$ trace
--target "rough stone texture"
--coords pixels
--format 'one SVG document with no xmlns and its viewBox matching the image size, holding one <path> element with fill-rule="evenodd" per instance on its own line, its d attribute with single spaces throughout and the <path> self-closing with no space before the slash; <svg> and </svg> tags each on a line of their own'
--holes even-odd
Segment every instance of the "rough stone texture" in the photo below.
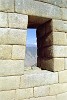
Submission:
<svg viewBox="0 0 67 100">
<path fill-rule="evenodd" d="M 1 91 L 0 94 L 0 100 L 15 100 L 15 90 L 10 90 L 12 91 Z"/>
<path fill-rule="evenodd" d="M 58 73 L 54 73 L 47 71 L 42 71 L 44 72 L 36 73 L 26 74 L 21 77 L 21 81 L 20 88 L 23 88 L 32 87 L 45 85 L 57 83 L 58 81 Z"/>
<path fill-rule="evenodd" d="M 67 58 L 65 58 L 65 69 L 67 69 Z"/>
<path fill-rule="evenodd" d="M 62 0 L 62 1 L 63 6 L 61 7 L 67 8 L 67 0 Z"/>
<path fill-rule="evenodd" d="M 29 98 L 32 98 L 33 96 L 33 88 L 29 88 L 27 89 L 17 89 L 16 92 L 16 100 L 21 100 Z"/>
<path fill-rule="evenodd" d="M 0 59 L 11 59 L 12 50 L 12 46 L 10 45 L 0 45 Z"/>
<path fill-rule="evenodd" d="M 27 27 L 28 19 L 27 15 L 20 14 L 14 13 L 9 13 L 8 16 L 9 21 L 8 19 L 9 23 L 9 27 L 13 28 L 17 28 L 26 29 Z"/>
<path fill-rule="evenodd" d="M 14 0 L 11 0 L 11 3 L 10 0 L 7 0 L 3 1 L 5 0 L 0 0 L 0 11 L 10 12 L 14 12 Z"/>
<path fill-rule="evenodd" d="M 14 89 L 12 90 L 17 89 L 19 88 L 20 78 L 19 76 L 11 76 L 7 77 L 0 77 L 0 91 L 3 90 L 11 90 Z"/>
<path fill-rule="evenodd" d="M 17 44 L 15 45 L 19 44 L 26 45 L 26 37 L 27 31 L 25 30 L 16 29 L 4 28 L 0 28 L 0 44 Z"/>
<path fill-rule="evenodd" d="M 67 92 L 62 94 L 57 95 L 57 100 L 67 100 Z"/>
<path fill-rule="evenodd" d="M 8 42 L 7 40 L 8 44 L 19 44 L 26 45 L 26 35 L 27 31 L 25 30 L 13 29 L 9 29 L 8 38 Z"/>
<path fill-rule="evenodd" d="M 67 32 L 67 21 L 63 21 L 63 30 L 66 34 Z"/>
<path fill-rule="evenodd" d="M 0 27 L 8 27 L 7 14 L 8 13 L 0 12 Z"/>
<path fill-rule="evenodd" d="M 4 76 L 13 75 L 22 75 L 24 72 L 24 61 L 22 60 L 0 60 L 0 76 Z"/>
<path fill-rule="evenodd" d="M 20 46 L 16 45 L 15 45 L 13 46 L 12 55 L 12 59 L 24 59 L 25 57 L 25 46 L 19 45 Z"/>
<path fill-rule="evenodd" d="M 61 32 L 53 32 L 53 44 L 60 45 L 67 45 L 66 34 L 67 33 Z M 60 39 L 60 37 L 61 37 L 61 38 Z"/>
<path fill-rule="evenodd" d="M 66 70 L 59 72 L 59 82 L 62 83 L 66 83 L 67 81 L 67 77 L 66 79 L 67 75 L 67 70 Z"/>
<path fill-rule="evenodd" d="M 53 26 L 53 31 L 56 32 L 54 31 L 63 32 L 63 21 L 61 20 L 52 20 Z"/>
<path fill-rule="evenodd" d="M 64 84 L 56 84 L 50 85 L 50 91 L 49 95 L 55 95 L 60 94 L 66 92 L 67 92 L 67 83 L 62 83 Z"/>
<path fill-rule="evenodd" d="M 62 8 L 62 13 L 63 11 L 62 18 L 63 20 L 67 20 L 67 16 L 66 18 L 67 14 L 67 9 L 66 8 Z"/>
<path fill-rule="evenodd" d="M 49 86 L 42 86 L 38 87 L 34 87 L 34 97 L 41 97 L 49 95 Z"/>
<path fill-rule="evenodd" d="M 61 15 L 62 13 L 60 8 L 50 4 L 44 3 L 46 4 L 38 2 L 34 2 L 33 0 L 29 0 L 27 3 L 27 0 L 16 0 L 15 3 L 15 10 L 16 12 L 25 14 L 38 16 L 50 18 L 55 18 L 60 19 L 61 17 Z"/>
</svg>

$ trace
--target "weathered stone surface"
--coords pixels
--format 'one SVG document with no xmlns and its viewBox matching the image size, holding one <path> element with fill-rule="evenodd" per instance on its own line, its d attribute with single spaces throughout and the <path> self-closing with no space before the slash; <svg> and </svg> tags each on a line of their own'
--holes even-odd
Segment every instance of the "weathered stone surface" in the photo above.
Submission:
<svg viewBox="0 0 67 100">
<path fill-rule="evenodd" d="M 30 73 L 32 74 L 28 73 L 30 74 L 25 74 L 25 75 L 21 77 L 21 81 L 20 88 L 23 88 L 32 87 L 45 85 L 48 84 L 46 85 L 51 84 L 58 83 L 58 73 L 55 73 L 47 71 L 42 71 L 44 72 L 36 73 Z"/>
<path fill-rule="evenodd" d="M 0 28 L 0 44 L 17 44 L 15 45 L 20 44 L 26 45 L 26 38 L 27 30 L 14 29 L 6 28 Z"/>
<path fill-rule="evenodd" d="M 67 20 L 67 9 L 66 8 L 62 8 L 62 18 L 63 20 Z"/>
<path fill-rule="evenodd" d="M 62 0 L 62 7 L 67 8 L 67 0 Z"/>
<path fill-rule="evenodd" d="M 10 90 L 12 91 L 0 91 L 0 100 L 15 100 L 15 90 Z"/>
<path fill-rule="evenodd" d="M 53 44 L 62 45 L 67 45 L 66 38 L 66 33 L 62 32 L 53 32 Z"/>
<path fill-rule="evenodd" d="M 14 12 L 14 0 L 11 0 L 11 3 L 10 0 L 0 0 L 0 11 L 10 12 Z"/>
<path fill-rule="evenodd" d="M 8 30 L 7 28 L 0 28 L 0 44 L 4 45 L 2 44 L 8 44 L 7 38 Z"/>
<path fill-rule="evenodd" d="M 24 72 L 24 61 L 22 60 L 0 60 L 0 76 L 4 76 L 13 75 L 22 75 Z"/>
<path fill-rule="evenodd" d="M 53 68 L 54 66 L 54 71 L 60 71 L 64 70 L 65 63 L 64 62 L 64 58 L 54 58 L 54 62 L 53 66 L 54 64 Z"/>
<path fill-rule="evenodd" d="M 16 28 L 27 29 L 28 20 L 28 16 L 26 15 L 14 13 L 10 13 L 8 14 L 9 26 L 11 28 Z"/>
<path fill-rule="evenodd" d="M 39 2 L 35 2 L 32 0 L 27 0 L 29 1 L 25 0 L 16 0 L 15 3 L 15 10 L 16 12 L 25 14 L 39 16 L 43 17 L 52 18 L 61 19 L 61 13 L 62 15 L 61 8 L 55 6 L 50 4 Z"/>
<path fill-rule="evenodd" d="M 17 89 L 16 92 L 16 100 L 21 100 L 29 98 L 32 98 L 33 96 L 33 88 L 29 88 L 27 89 Z"/>
<path fill-rule="evenodd" d="M 12 51 L 12 46 L 10 45 L 0 45 L 0 59 L 11 59 Z"/>
<path fill-rule="evenodd" d="M 8 27 L 8 24 L 7 13 L 1 12 L 0 13 L 0 27 Z"/>
<path fill-rule="evenodd" d="M 67 21 L 63 21 L 63 30 L 66 34 L 67 32 Z"/>
<path fill-rule="evenodd" d="M 65 69 L 67 69 L 67 58 L 65 58 Z"/>
<path fill-rule="evenodd" d="M 61 32 L 63 32 L 63 27 L 64 25 L 62 20 L 52 20 L 53 27 L 53 31 L 56 32 L 56 31 Z"/>
<path fill-rule="evenodd" d="M 26 45 L 26 37 L 27 31 L 25 30 L 13 29 L 9 29 L 8 32 L 8 36 L 7 43 L 10 44 L 17 44 L 15 45 L 20 44 Z"/>
<path fill-rule="evenodd" d="M 62 46 L 54 46 L 53 51 L 53 56 L 56 57 L 64 57 L 64 47 Z"/>
<path fill-rule="evenodd" d="M 59 81 L 60 83 L 64 83 L 65 82 L 66 84 L 67 80 L 67 70 L 65 70 L 60 72 L 59 73 Z"/>
<path fill-rule="evenodd" d="M 65 93 L 64 93 L 57 95 L 57 100 L 67 100 L 67 92 Z"/>
<path fill-rule="evenodd" d="M 49 95 L 49 86 L 42 86 L 38 87 L 34 87 L 34 97 L 41 97 Z"/>
<path fill-rule="evenodd" d="M 13 45 L 12 55 L 12 59 L 25 59 L 25 46 L 19 45 Z"/>
<path fill-rule="evenodd" d="M 19 88 L 20 78 L 20 76 L 12 76 L 8 77 L 0 77 L 0 91 L 3 90 L 10 90 Z"/>
<path fill-rule="evenodd" d="M 50 88 L 50 94 L 48 95 L 55 95 L 60 94 L 66 92 L 67 92 L 67 83 L 62 83 L 64 84 L 54 84 L 49 86 Z"/>
</svg>

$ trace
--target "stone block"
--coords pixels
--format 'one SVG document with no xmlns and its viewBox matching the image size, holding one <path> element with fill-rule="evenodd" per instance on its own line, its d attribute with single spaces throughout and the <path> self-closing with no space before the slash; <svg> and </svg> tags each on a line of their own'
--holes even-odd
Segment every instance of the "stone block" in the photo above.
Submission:
<svg viewBox="0 0 67 100">
<path fill-rule="evenodd" d="M 57 96 L 57 100 L 67 100 L 67 91 L 66 93 L 58 94 Z"/>
<path fill-rule="evenodd" d="M 65 60 L 65 69 L 67 69 L 67 58 L 63 59 Z"/>
<path fill-rule="evenodd" d="M 33 88 L 29 88 L 27 89 L 17 89 L 16 92 L 16 100 L 21 100 L 29 98 L 32 98 L 33 96 Z"/>
<path fill-rule="evenodd" d="M 0 91 L 0 100 L 15 100 L 15 90 L 10 90 L 12 91 Z"/>
<path fill-rule="evenodd" d="M 3 90 L 11 90 L 14 89 L 12 90 L 17 89 L 19 88 L 20 79 L 20 76 L 11 76 L 7 77 L 0 77 L 0 91 Z"/>
<path fill-rule="evenodd" d="M 0 60 L 0 76 L 4 76 L 13 75 L 22 75 L 24 72 L 24 61 L 22 60 Z"/>
<path fill-rule="evenodd" d="M 14 12 L 14 0 L 11 0 L 11 3 L 10 0 L 7 0 L 3 1 L 5 0 L 0 0 L 0 11 L 9 12 Z"/>
<path fill-rule="evenodd" d="M 0 28 L 0 44 L 12 44 L 10 45 L 14 44 L 16 45 L 19 44 L 26 45 L 26 38 L 27 30 L 14 29 L 6 28 Z"/>
<path fill-rule="evenodd" d="M 66 34 L 67 32 L 67 21 L 63 21 L 63 30 Z"/>
<path fill-rule="evenodd" d="M 62 83 L 64 84 L 56 84 L 50 85 L 50 91 L 49 95 L 57 95 L 62 93 L 67 92 L 67 83 Z M 61 87 L 62 87 L 62 88 L 61 89 Z"/>
<path fill-rule="evenodd" d="M 19 45 L 13 45 L 12 55 L 12 59 L 25 59 L 25 46 Z"/>
<path fill-rule="evenodd" d="M 67 70 L 63 70 L 65 71 L 60 71 L 59 74 L 59 83 L 66 83 L 67 81 Z"/>
<path fill-rule="evenodd" d="M 41 71 L 43 72 L 35 73 L 29 73 L 22 76 L 21 77 L 21 81 L 20 88 L 34 87 L 37 86 L 35 87 L 39 86 L 51 84 L 58 83 L 58 73 L 55 73 L 47 71 Z"/>
<path fill-rule="evenodd" d="M 7 13 L 1 12 L 0 13 L 0 27 L 8 27 L 8 24 Z"/>
<path fill-rule="evenodd" d="M 9 26 L 11 28 L 16 28 L 27 29 L 28 20 L 28 16 L 26 15 L 14 13 L 10 13 L 8 14 Z"/>
<path fill-rule="evenodd" d="M 53 31 L 56 32 L 63 32 L 63 27 L 64 25 L 62 20 L 52 20 L 53 27 Z"/>
<path fill-rule="evenodd" d="M 62 32 L 53 32 L 53 44 L 60 45 L 67 45 L 66 38 L 66 33 Z"/>
<path fill-rule="evenodd" d="M 54 65 L 53 63 L 54 67 L 54 71 L 60 71 L 64 70 L 65 63 L 64 62 L 64 58 L 54 58 Z"/>
<path fill-rule="evenodd" d="M 62 6 L 63 8 L 67 8 L 67 0 L 62 0 Z"/>
<path fill-rule="evenodd" d="M 0 44 L 12 44 L 10 45 L 14 44 L 18 45 L 16 44 L 21 44 L 26 45 L 26 37 L 27 31 L 25 30 L 16 29 L 4 28 L 0 28 Z"/>
<path fill-rule="evenodd" d="M 0 44 L 4 45 L 2 44 L 8 44 L 7 38 L 8 30 L 7 28 L 0 28 Z"/>
<path fill-rule="evenodd" d="M 54 56 L 55 57 L 67 57 L 67 46 L 54 46 L 53 50 Z"/>
<path fill-rule="evenodd" d="M 26 37 L 27 31 L 26 30 L 14 29 L 9 29 L 8 32 L 8 41 L 7 39 L 8 42 L 6 43 L 11 44 L 17 44 L 15 45 L 19 44 L 26 45 Z"/>
<path fill-rule="evenodd" d="M 63 20 L 67 20 L 67 9 L 66 8 L 62 8 L 62 18 Z"/>
<path fill-rule="evenodd" d="M 0 45 L 0 59 L 11 59 L 12 53 L 12 46 L 10 45 Z"/>
<path fill-rule="evenodd" d="M 34 2 L 33 0 L 29 0 L 27 3 L 27 0 L 16 0 L 15 3 L 15 12 L 26 14 L 34 16 L 35 14 L 35 16 L 39 16 L 48 18 L 52 18 L 61 19 L 61 15 L 62 13 L 61 8 L 58 7 L 50 4 L 39 2 Z M 51 12 L 50 13 L 50 11 L 51 11 Z"/>
<path fill-rule="evenodd" d="M 38 87 L 34 87 L 34 97 L 41 97 L 49 95 L 49 86 L 42 86 Z"/>
</svg>

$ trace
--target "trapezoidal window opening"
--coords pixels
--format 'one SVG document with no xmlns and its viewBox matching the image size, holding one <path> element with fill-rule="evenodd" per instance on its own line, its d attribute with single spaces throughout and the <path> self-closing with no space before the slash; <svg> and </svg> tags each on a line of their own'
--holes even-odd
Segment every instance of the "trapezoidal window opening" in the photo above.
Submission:
<svg viewBox="0 0 67 100">
<path fill-rule="evenodd" d="M 53 40 L 50 39 L 52 38 L 52 20 L 48 18 L 44 18 L 44 17 L 30 16 L 28 17 L 29 19 L 28 19 L 28 30 L 27 31 L 30 32 L 31 31 L 31 34 L 29 33 L 28 34 L 30 34 L 30 37 L 31 37 L 31 42 L 30 39 L 26 41 L 30 41 L 31 43 L 34 44 L 35 42 L 32 43 L 33 40 L 35 38 L 35 40 L 37 40 L 36 43 L 38 44 L 36 45 L 36 50 L 33 50 L 34 53 L 36 51 L 37 54 L 36 54 L 36 59 L 37 60 L 36 63 L 35 62 L 32 64 L 33 67 L 35 65 L 37 67 L 41 68 L 43 71 L 44 69 L 53 71 L 52 66 L 53 66 L 53 61 L 51 62 L 52 59 L 52 52 L 51 49 L 49 49 L 51 47 Z M 28 58 L 29 63 L 31 62 L 30 58 Z M 28 68 L 31 68 L 31 66 L 28 65 Z M 33 34 L 36 35 L 36 37 L 35 36 L 33 37 Z M 37 30 L 35 32 L 33 30 Z M 31 45 L 31 48 L 33 49 Z M 27 52 L 27 49 L 26 49 L 26 52 Z M 25 63 L 26 63 L 26 60 L 25 60 Z M 34 33 L 32 34 L 33 31 Z M 26 58 L 25 59 L 28 57 L 26 56 Z M 32 57 L 31 58 L 32 59 Z"/>
</svg>

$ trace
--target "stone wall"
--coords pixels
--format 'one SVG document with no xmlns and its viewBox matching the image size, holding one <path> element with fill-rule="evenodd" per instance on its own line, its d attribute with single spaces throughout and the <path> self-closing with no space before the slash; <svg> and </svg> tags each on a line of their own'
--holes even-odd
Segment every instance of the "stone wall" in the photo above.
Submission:
<svg viewBox="0 0 67 100">
<path fill-rule="evenodd" d="M 0 100 L 67 100 L 67 33 L 67 1 L 65 0 L 35 0 L 0 0 Z M 24 69 L 25 50 L 26 44 L 26 38 L 28 22 L 28 16 L 32 16 L 37 16 L 51 19 L 51 21 L 47 22 L 46 21 L 47 30 L 49 26 L 50 27 L 48 23 L 52 23 L 52 32 L 45 38 L 45 42 L 47 47 L 45 47 L 45 52 L 48 51 L 45 54 L 46 57 L 50 58 L 48 61 L 43 59 L 43 63 L 45 66 L 47 70 L 43 70 L 39 69 L 32 70 Z M 50 69 L 48 68 L 51 68 L 51 71 L 46 71 Z"/>
</svg>

